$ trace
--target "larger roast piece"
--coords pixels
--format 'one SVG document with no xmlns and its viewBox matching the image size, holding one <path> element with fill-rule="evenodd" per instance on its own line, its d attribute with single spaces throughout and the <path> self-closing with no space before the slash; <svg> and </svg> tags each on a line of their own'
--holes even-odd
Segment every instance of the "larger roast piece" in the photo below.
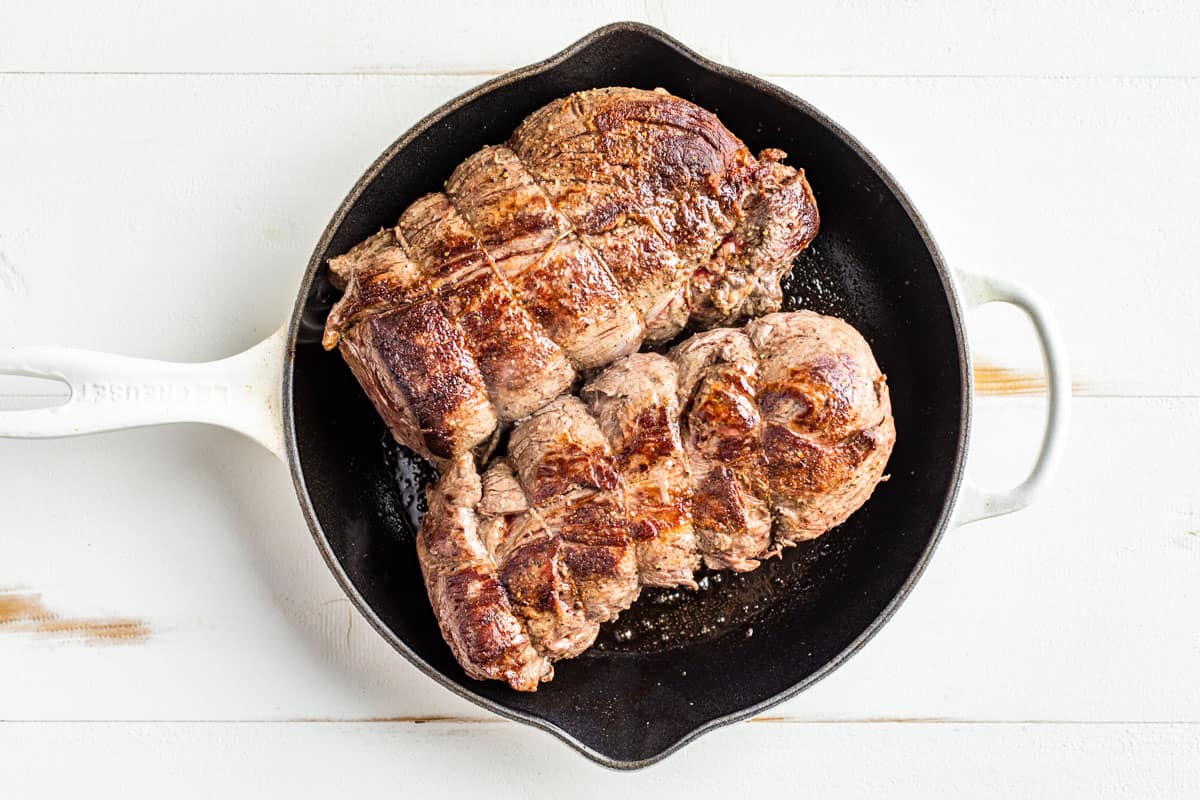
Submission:
<svg viewBox="0 0 1200 800">
<path fill-rule="evenodd" d="M 334 283 L 346 290 L 328 317 L 323 344 L 339 349 L 398 442 L 444 466 L 488 442 L 500 425 L 529 415 L 571 390 L 582 371 L 604 366 L 648 343 L 668 342 L 685 328 L 708 329 L 779 309 L 781 276 L 818 231 L 818 209 L 802 171 L 783 164 L 784 152 L 768 149 L 756 157 L 708 111 L 662 90 L 608 88 L 580 92 L 549 104 L 527 117 L 505 145 L 487 147 L 462 162 L 440 192 L 416 200 L 393 228 L 384 229 L 329 264 Z M 753 480 L 749 465 L 734 480 Z"/>
</svg>

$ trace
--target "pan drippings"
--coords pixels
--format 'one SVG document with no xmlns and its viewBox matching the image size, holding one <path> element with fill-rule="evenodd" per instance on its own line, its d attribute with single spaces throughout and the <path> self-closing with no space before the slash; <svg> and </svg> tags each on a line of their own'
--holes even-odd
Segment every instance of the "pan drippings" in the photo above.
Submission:
<svg viewBox="0 0 1200 800">
<path fill-rule="evenodd" d="M 849 538 L 835 530 L 818 540 L 801 544 L 783 555 L 765 562 L 754 572 L 707 571 L 697 576 L 697 591 L 680 588 L 643 590 L 639 599 L 615 621 L 603 627 L 594 648 L 604 652 L 648 653 L 686 646 L 726 636 L 754 636 L 754 626 L 768 625 L 772 618 L 792 612 L 812 600 L 822 587 L 843 570 L 850 543 Z"/>
</svg>

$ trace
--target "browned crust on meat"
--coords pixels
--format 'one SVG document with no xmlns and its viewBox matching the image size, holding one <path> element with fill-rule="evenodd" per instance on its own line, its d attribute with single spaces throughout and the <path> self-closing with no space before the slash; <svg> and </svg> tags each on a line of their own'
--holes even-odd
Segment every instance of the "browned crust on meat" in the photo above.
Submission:
<svg viewBox="0 0 1200 800">
<path fill-rule="evenodd" d="M 617 488 L 618 478 L 610 460 L 604 457 L 599 450 L 568 450 L 562 455 L 549 456 L 540 462 L 536 470 L 531 475 L 529 494 L 531 503 L 537 505 L 566 493 L 570 488 L 590 488 L 600 490 L 611 490 Z M 569 444 L 569 437 L 561 437 L 558 442 L 563 445 Z"/>
<path fill-rule="evenodd" d="M 418 555 L 429 596 L 444 637 L 467 673 L 476 678 L 505 680 L 514 690 L 535 691 L 539 682 L 553 677 L 551 662 L 535 650 L 509 599 L 509 595 L 496 574 L 494 560 L 479 536 L 476 508 L 481 494 L 480 479 L 469 456 L 464 456 L 451 463 L 443 477 L 429 493 L 429 508 L 417 537 Z"/>
<path fill-rule="evenodd" d="M 377 364 L 378 354 L 368 347 L 360 346 L 357 336 L 342 340 L 339 347 L 344 359 L 394 438 L 424 458 L 436 462 L 443 458 L 432 453 L 426 445 L 420 424 L 408 402 L 403 391 L 391 378 L 391 371 Z"/>
<path fill-rule="evenodd" d="M 692 397 L 686 412 L 696 452 L 721 462 L 734 462 L 754 455 L 758 449 L 758 432 L 761 422 L 752 376 L 735 367 L 713 367 L 700 383 Z"/>
<path fill-rule="evenodd" d="M 452 609 L 449 624 L 459 630 L 464 654 L 469 662 L 484 665 L 504 659 L 513 647 L 514 640 L 524 635 L 519 624 L 513 616 L 506 592 L 496 577 L 481 568 L 468 568 L 447 576 L 444 580 L 445 599 Z"/>
<path fill-rule="evenodd" d="M 571 541 L 583 544 L 607 546 L 626 546 L 629 542 L 627 513 L 620 492 L 588 494 L 581 499 L 567 501 L 559 514 L 562 536 Z"/>
<path fill-rule="evenodd" d="M 676 454 L 678 447 L 678 437 L 675 419 L 671 408 L 665 405 L 657 405 L 640 410 L 634 418 L 631 427 L 637 433 L 628 437 L 616 454 L 618 461 L 627 472 L 633 473 L 647 470 L 649 465 L 661 459 Z"/>
<path fill-rule="evenodd" d="M 700 538 L 708 544 L 709 552 L 719 552 L 722 548 L 714 542 L 719 532 L 727 532 L 731 535 L 745 530 L 748 522 L 745 503 L 733 470 L 725 466 L 719 466 L 706 473 L 695 487 L 693 497 L 693 508 L 694 522 L 698 529 L 710 533 Z"/>
<path fill-rule="evenodd" d="M 819 228 L 819 216 L 814 196 L 803 171 L 776 162 L 785 155 L 780 151 L 764 151 L 759 164 L 753 171 L 752 187 L 741 204 L 742 213 L 737 224 L 714 250 L 709 260 L 694 272 L 689 287 L 692 328 L 699 329 L 732 324 L 742 319 L 778 310 L 782 302 L 780 280 L 790 269 L 795 258 L 815 237 Z"/>
<path fill-rule="evenodd" d="M 474 447 L 489 435 L 496 423 L 481 375 L 462 338 L 461 331 L 447 319 L 436 301 L 428 300 L 400 310 L 370 316 L 344 334 L 341 344 L 356 375 L 374 390 L 368 393 L 392 431 L 436 458 L 451 458 Z"/>
<path fill-rule="evenodd" d="M 446 582 L 442 598 L 476 597 L 490 609 L 501 608 L 502 594 L 538 655 L 548 661 L 573 657 L 592 645 L 600 625 L 632 604 L 640 585 L 689 585 L 698 549 L 709 567 L 748 570 L 788 546 L 819 535 L 842 522 L 865 502 L 880 481 L 896 437 L 887 385 L 865 340 L 845 322 L 807 312 L 768 315 L 740 330 L 717 330 L 691 338 L 666 357 L 648 353 L 627 357 L 592 380 L 581 392 L 589 405 L 570 397 L 560 398 L 512 431 L 508 460 L 490 464 L 482 481 L 485 496 L 472 505 L 479 517 L 480 540 L 500 571 L 481 575 L 463 569 L 465 590 Z M 510 623 L 498 627 L 491 615 L 467 609 L 439 614 L 445 625 L 479 627 L 477 641 L 459 635 L 456 652 L 471 672 L 480 662 L 504 656 Z M 466 563 L 477 556 L 445 550 L 447 560 Z M 677 433 L 671 423 L 682 415 L 685 427 Z"/>
<path fill-rule="evenodd" d="M 810 244 L 818 233 L 820 224 L 819 212 L 812 189 L 807 180 L 803 169 L 796 170 L 779 164 L 772 164 L 761 175 L 756 199 L 746 206 L 746 219 L 750 221 L 751 233 L 747 234 L 748 243 L 742 247 L 750 252 L 749 269 L 754 281 L 739 310 L 719 322 L 725 324 L 779 310 L 782 305 L 781 279 L 791 270 L 795 257 Z M 703 325 L 709 321 L 699 316 L 694 324 Z M 755 219 L 758 223 L 757 236 L 753 233 Z"/>
<path fill-rule="evenodd" d="M 771 534 L 768 479 L 761 445 L 762 421 L 757 398 L 758 361 L 748 338 L 741 331 L 717 330 L 691 338 L 671 353 L 681 372 L 680 392 L 683 411 L 682 428 L 691 473 L 695 481 L 695 525 L 701 553 L 709 567 L 747 571 L 758 567 L 758 557 L 769 547 Z"/>
<path fill-rule="evenodd" d="M 444 194 L 424 196 L 407 209 L 398 223 L 398 231 L 412 257 L 421 264 L 450 318 L 462 328 L 466 344 L 474 356 L 500 420 L 512 420 L 525 416 L 568 389 L 575 378 L 574 370 L 563 352 L 531 319 L 496 272 L 495 264 Z"/>
<path fill-rule="evenodd" d="M 686 284 L 691 274 L 733 224 L 737 202 L 743 193 L 753 159 L 743 145 L 708 111 L 661 91 L 614 88 L 578 93 L 533 113 L 516 131 L 509 143 L 558 208 L 602 259 L 647 323 L 650 341 L 667 340 L 687 322 Z"/>
<path fill-rule="evenodd" d="M 572 651 L 591 644 L 597 625 L 614 617 L 635 599 L 639 588 L 636 555 L 628 530 L 628 515 L 612 455 L 597 425 L 577 398 L 560 398 L 514 430 L 510 442 L 508 458 L 532 508 L 525 515 L 535 518 L 555 545 L 542 545 L 537 555 L 552 562 L 552 566 L 527 560 L 515 573 L 504 572 L 516 596 L 542 597 L 550 574 L 557 576 L 556 585 L 570 586 L 572 604 L 532 605 L 525 612 L 535 643 L 543 652 Z M 562 597 L 557 588 L 553 596 Z"/>
<path fill-rule="evenodd" d="M 870 348 L 860 334 L 844 322 L 810 312 L 765 315 L 746 327 L 762 358 L 763 384 L 760 391 L 760 406 L 764 420 L 762 444 L 770 480 L 772 508 L 776 522 L 774 550 L 814 537 L 843 522 L 867 500 L 880 480 L 894 444 L 895 431 L 886 379 L 880 372 Z"/>
<path fill-rule="evenodd" d="M 574 603 L 574 589 L 566 577 L 560 574 L 558 568 L 558 556 L 562 543 L 557 537 L 550 537 L 517 549 L 505 563 L 502 579 L 514 601 L 537 611 L 552 612 L 561 607 L 571 607 Z"/>
<path fill-rule="evenodd" d="M 506 147 L 487 147 L 465 160 L 447 182 L 447 194 L 469 224 L 519 301 L 553 341 L 560 345 L 582 369 L 606 364 L 637 347 L 644 334 L 643 323 L 604 264 L 576 233 L 567 219 L 558 211 L 515 154 Z"/>
<path fill-rule="evenodd" d="M 640 579 L 644 586 L 695 586 L 693 575 L 699 564 L 692 514 L 691 482 L 679 429 L 678 386 L 674 365 L 664 356 L 645 352 L 622 359 L 585 386 L 580 394 L 613 449 L 613 460 L 621 477 L 628 519 L 625 527 L 636 546 Z"/>
<path fill-rule="evenodd" d="M 871 454 L 886 443 L 887 439 L 882 423 L 872 428 L 859 431 L 825 446 L 782 426 L 771 425 L 764 432 L 764 450 L 774 476 L 773 485 L 777 492 L 794 493 L 798 492 L 819 493 L 830 491 L 850 480 Z"/>
<path fill-rule="evenodd" d="M 531 504 L 541 506 L 556 498 L 563 497 L 575 490 L 611 491 L 619 486 L 619 478 L 603 439 L 581 437 L 578 430 L 572 426 L 572 417 L 564 413 L 564 406 L 578 403 L 568 396 L 554 402 L 514 430 L 509 447 L 510 457 Z"/>
<path fill-rule="evenodd" d="M 331 310 L 327 320 L 322 344 L 328 350 L 336 346 L 345 330 L 370 314 L 396 310 L 417 301 L 428 294 L 428 288 L 422 284 L 420 270 L 410 259 L 392 229 L 384 229 L 357 245 L 344 255 L 330 260 L 330 272 L 346 291 Z"/>
</svg>

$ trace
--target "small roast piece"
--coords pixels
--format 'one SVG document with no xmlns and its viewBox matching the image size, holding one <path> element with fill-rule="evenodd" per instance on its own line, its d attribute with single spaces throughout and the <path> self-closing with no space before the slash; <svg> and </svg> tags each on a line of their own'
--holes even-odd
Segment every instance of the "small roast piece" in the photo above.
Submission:
<svg viewBox="0 0 1200 800">
<path fill-rule="evenodd" d="M 667 355 L 635 354 L 621 359 L 583 386 L 579 397 L 562 396 L 513 428 L 506 454 L 495 457 L 478 476 L 469 455 L 458 460 L 429 491 L 429 510 L 419 535 L 420 555 L 434 609 L 447 641 L 469 675 L 506 680 L 514 689 L 531 690 L 552 677 L 551 662 L 576 656 L 593 644 L 599 628 L 633 603 L 642 585 L 694 587 L 693 573 L 701 564 L 746 572 L 798 542 L 813 538 L 840 524 L 865 503 L 883 476 L 896 436 L 886 380 L 862 336 L 842 320 L 806 311 L 768 314 L 740 329 L 717 329 L 688 338 Z M 435 550 L 431 542 L 454 543 Z"/>
</svg>

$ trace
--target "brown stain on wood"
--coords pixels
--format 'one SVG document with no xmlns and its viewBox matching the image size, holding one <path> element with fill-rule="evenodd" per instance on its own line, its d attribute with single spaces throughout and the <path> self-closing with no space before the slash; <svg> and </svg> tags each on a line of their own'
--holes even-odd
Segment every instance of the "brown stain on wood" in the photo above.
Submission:
<svg viewBox="0 0 1200 800">
<path fill-rule="evenodd" d="M 132 618 L 95 618 L 63 616 L 47 608 L 42 601 L 41 595 L 15 592 L 0 592 L 0 633 L 6 632 L 27 633 L 62 639 L 77 639 L 89 645 L 141 643 L 149 637 L 150 631 L 145 622 Z"/>
<path fill-rule="evenodd" d="M 981 363 L 974 366 L 975 393 L 979 395 L 1005 396 L 1012 395 L 1031 395 L 1044 394 L 1047 389 L 1046 379 L 1042 374 L 1017 370 Z"/>
<path fill-rule="evenodd" d="M 1001 396 L 1024 396 L 1045 394 L 1047 390 L 1047 379 L 1042 373 L 1008 368 L 981 362 L 974 365 L 974 377 L 975 391 L 976 395 Z M 1072 383 L 1072 395 L 1088 394 L 1086 385 L 1080 383 Z"/>
</svg>

